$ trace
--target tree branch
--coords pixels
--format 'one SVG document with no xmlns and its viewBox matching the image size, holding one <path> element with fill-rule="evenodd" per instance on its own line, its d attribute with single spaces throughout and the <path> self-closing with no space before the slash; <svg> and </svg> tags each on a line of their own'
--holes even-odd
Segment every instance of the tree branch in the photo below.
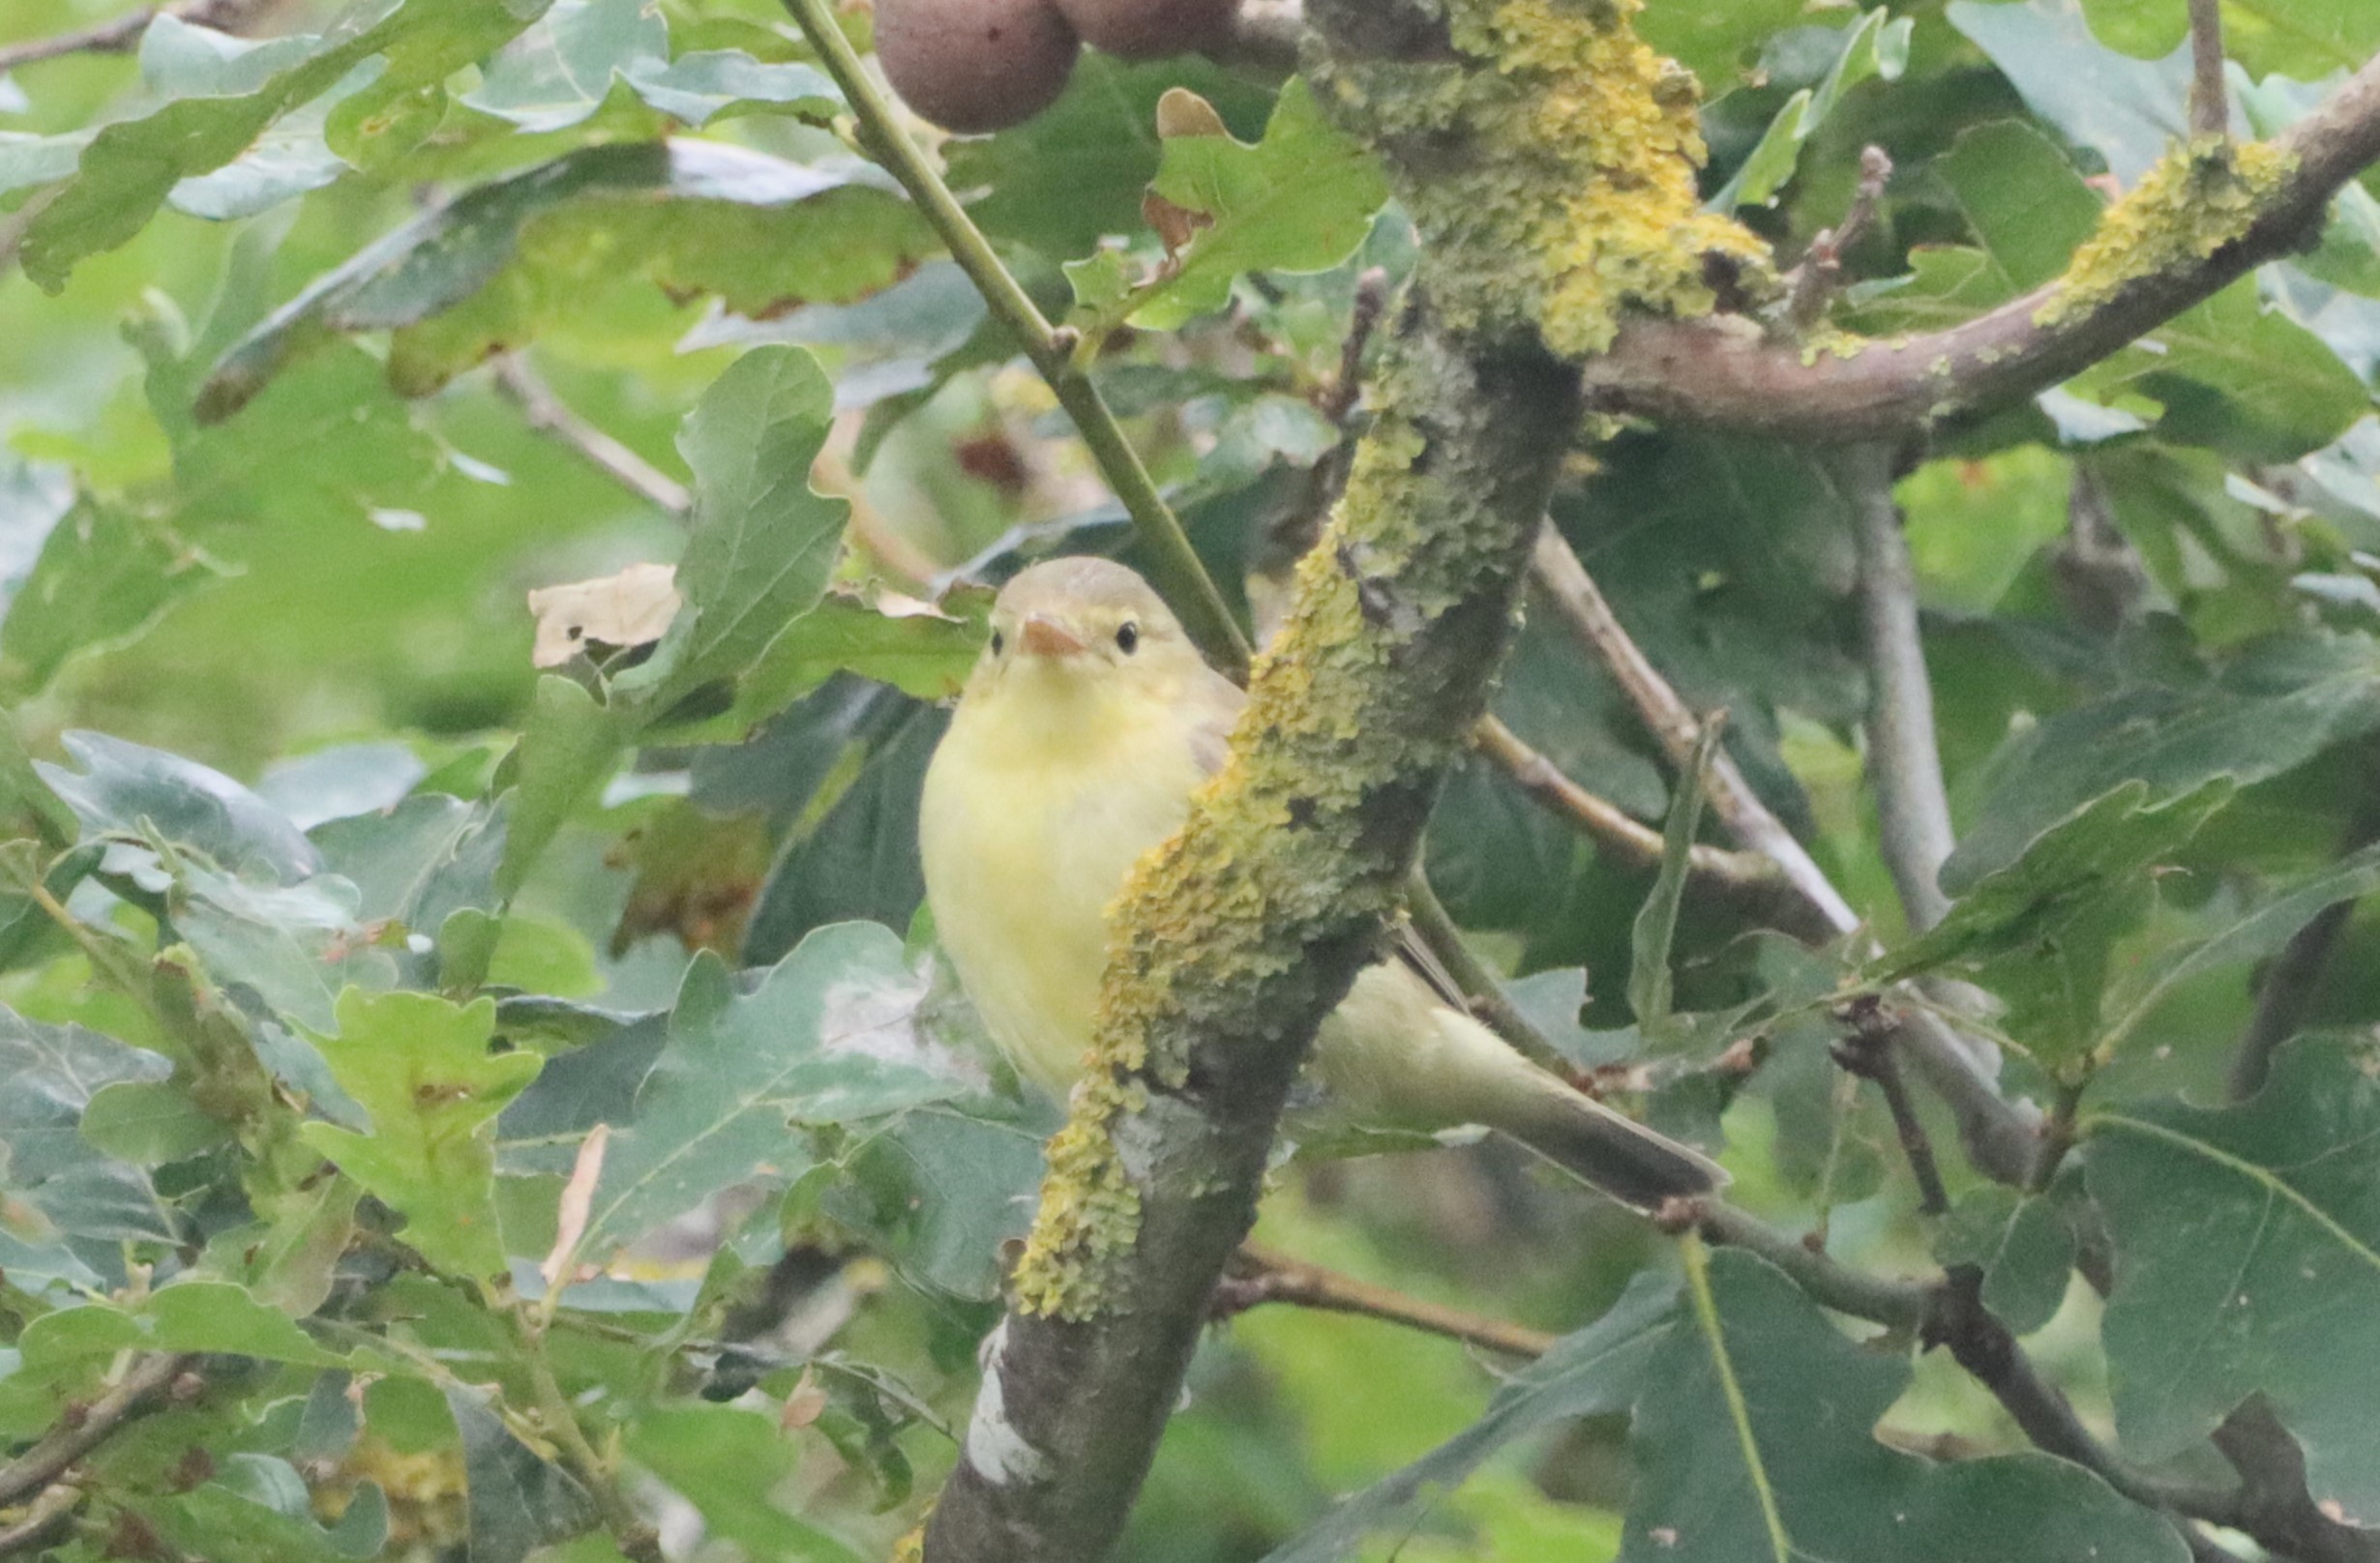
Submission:
<svg viewBox="0 0 2380 1563">
<path fill-rule="evenodd" d="M 2258 976 L 2256 1008 L 2233 1062 L 2229 1087 L 2234 1100 L 2246 1100 L 2263 1087 L 2274 1052 L 2298 1032 L 2314 988 L 2360 902 L 2344 899 L 2324 908 L 2297 931 Z M 2360 774 L 2359 792 L 2366 801 L 2355 810 L 2341 843 L 2341 855 L 2357 851 L 2380 838 L 2380 802 L 2373 799 L 2374 778 L 2367 769 Z"/>
<path fill-rule="evenodd" d="M 1352 1313 L 1394 1323 L 1514 1356 L 1536 1357 L 1551 1348 L 1557 1336 L 1422 1300 L 1249 1244 L 1242 1246 L 1214 1296 L 1214 1316 L 1225 1318 L 1264 1303 L 1286 1303 L 1316 1310 Z"/>
<path fill-rule="evenodd" d="M 1541 526 L 1532 554 L 1532 580 L 1540 593 L 1613 674 L 1676 769 L 1690 767 L 1704 723 L 1636 645 L 1569 545 L 1548 519 Z M 1854 931 L 1861 922 L 1796 838 L 1760 799 L 1723 748 L 1712 754 L 1707 781 L 1711 807 L 1740 842 L 1770 861 L 1832 933 Z"/>
<path fill-rule="evenodd" d="M 0 1469 L 0 1506 L 10 1505 L 49 1485 L 126 1424 L 162 1406 L 162 1396 L 194 1360 L 179 1353 L 140 1357 L 120 1381 L 72 1418 L 68 1418 L 22 1456 Z"/>
<path fill-rule="evenodd" d="M 692 513 L 692 495 L 685 487 L 568 406 L 533 369 L 522 353 L 501 357 L 495 368 L 495 384 L 519 407 L 529 428 L 564 443 L 632 494 L 681 519 Z"/>
<path fill-rule="evenodd" d="M 2189 121 L 2193 135 L 2221 136 L 2228 131 L 2228 106 L 2220 0 L 2188 0 L 2188 21 L 2193 69 L 2188 103 Z"/>
<path fill-rule="evenodd" d="M 185 4 L 145 7 L 83 30 L 0 46 L 0 74 L 28 64 L 78 53 L 124 53 L 134 49 L 153 22 L 162 15 L 223 31 L 234 31 L 253 15 L 266 9 L 274 0 L 186 0 Z"/>
<path fill-rule="evenodd" d="M 2071 274 L 1953 328 L 1805 356 L 1801 344 L 1769 338 L 1741 317 L 1637 318 L 1623 326 L 1610 352 L 1585 365 L 1586 395 L 1595 410 L 1686 426 L 1722 428 L 1824 443 L 1865 441 L 2022 398 L 2060 382 L 2221 289 L 2261 262 L 2292 252 L 2314 239 L 2336 189 L 2380 156 L 2380 59 L 2353 74 L 2331 98 L 2265 147 L 2280 158 L 2270 181 L 2260 181 L 2237 231 L 2172 267 L 2153 267 L 2083 293 Z"/>
<path fill-rule="evenodd" d="M 1894 1006 L 1895 1039 L 1913 1068 L 1951 1109 L 1969 1157 L 1977 1166 L 1998 1181 L 2026 1188 L 2039 1155 L 2039 1111 L 2030 1104 L 2011 1102 L 2001 1094 L 1995 1078 L 1996 1061 L 1973 1048 L 1917 995 Z M 1532 559 L 1532 580 L 1611 672 L 1675 766 L 1689 765 L 1701 729 L 1700 721 L 1635 643 L 1570 547 L 1549 521 L 1540 532 Z M 1766 806 L 1722 751 L 1709 769 L 1712 807 L 1740 844 L 1774 860 L 1820 929 L 1800 935 L 1814 940 L 1857 932 L 1860 921 L 1800 844 Z"/>
<path fill-rule="evenodd" d="M 1912 930 L 1922 933 L 1943 919 L 1950 902 L 1938 884 L 1938 872 L 1955 844 L 1937 740 L 1934 708 L 1919 620 L 1915 568 L 1892 488 L 1893 450 L 1882 443 L 1846 448 L 1833 462 L 1851 516 L 1859 564 L 1859 598 L 1869 687 L 1866 725 L 1868 776 L 1877 800 L 1882 848 Z"/>
</svg>

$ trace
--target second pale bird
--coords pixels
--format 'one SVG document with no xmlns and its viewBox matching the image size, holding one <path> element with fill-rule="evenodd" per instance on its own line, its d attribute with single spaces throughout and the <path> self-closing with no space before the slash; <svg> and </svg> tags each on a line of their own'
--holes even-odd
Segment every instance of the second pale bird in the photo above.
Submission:
<svg viewBox="0 0 2380 1563">
<path fill-rule="evenodd" d="M 1021 572 L 997 598 L 991 636 L 928 771 L 919 819 L 922 863 L 937 931 L 992 1035 L 1022 1075 L 1062 1097 L 1080 1075 L 1091 1034 L 1107 947 L 1106 914 L 1135 861 L 1183 824 L 1194 787 L 1220 767 L 1244 693 L 1207 666 L 1160 598 L 1128 568 L 1085 556 L 1049 561 Z M 1449 1006 L 1411 964 L 1386 960 L 1366 969 L 1319 1031 L 1310 1068 L 1323 1089 L 1323 1116 L 1339 1129 L 1434 1132 L 1473 1123 L 1505 1133 L 1616 1197 L 1643 1208 L 1721 1186 L 1726 1174 L 1705 1157 L 1616 1112 L 1532 1064 L 1471 1017 Z"/>
</svg>

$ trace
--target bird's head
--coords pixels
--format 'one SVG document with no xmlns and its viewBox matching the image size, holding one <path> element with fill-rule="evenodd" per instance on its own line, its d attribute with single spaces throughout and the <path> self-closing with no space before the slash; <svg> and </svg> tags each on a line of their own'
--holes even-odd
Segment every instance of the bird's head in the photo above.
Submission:
<svg viewBox="0 0 2380 1563">
<path fill-rule="evenodd" d="M 1000 592 L 990 614 L 992 633 L 969 686 L 969 694 L 995 687 L 1015 691 L 1029 689 L 1054 696 L 1160 690 L 1200 666 L 1199 654 L 1174 615 L 1142 577 L 1124 566 L 1098 557 L 1077 556 L 1043 561 L 1017 575 Z"/>
</svg>

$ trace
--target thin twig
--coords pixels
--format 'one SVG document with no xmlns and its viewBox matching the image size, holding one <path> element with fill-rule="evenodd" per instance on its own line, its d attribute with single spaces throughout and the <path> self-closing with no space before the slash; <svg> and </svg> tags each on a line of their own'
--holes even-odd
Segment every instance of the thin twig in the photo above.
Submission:
<svg viewBox="0 0 2380 1563">
<path fill-rule="evenodd" d="M 1101 393 L 1072 361 L 1074 333 L 1056 330 L 1002 263 L 901 124 L 832 16 L 826 0 L 783 0 L 854 113 L 859 139 L 905 190 L 1036 368 L 1066 410 L 1154 560 L 1160 588 L 1201 648 L 1227 674 L 1244 682 L 1250 647 L 1176 518 Z"/>
<path fill-rule="evenodd" d="M 629 491 L 661 510 L 681 517 L 691 514 L 692 496 L 687 487 L 644 459 L 641 456 L 570 408 L 529 365 L 524 355 L 514 353 L 499 360 L 494 376 L 496 385 L 520 409 L 530 428 L 565 443 Z"/>
<path fill-rule="evenodd" d="M 1461 930 L 1435 893 L 1422 867 L 1417 863 L 1406 882 L 1407 914 L 1415 934 L 1443 969 L 1443 975 L 1461 996 L 1464 1008 L 1527 1058 L 1552 1072 L 1567 1077 L 1572 1068 L 1539 1029 L 1510 1002 L 1495 973 L 1472 951 Z"/>
<path fill-rule="evenodd" d="M 1885 443 L 1848 447 L 1833 460 L 1856 536 L 1869 699 L 1866 719 L 1867 771 L 1879 812 L 1881 846 L 1912 930 L 1922 932 L 1939 923 L 1950 905 L 1937 879 L 1955 843 L 1937 738 L 1934 703 L 1921 642 L 1915 567 L 1892 487 L 1893 449 Z"/>
<path fill-rule="evenodd" d="M 50 1545 L 84 1495 L 81 1487 L 61 1481 L 44 1489 L 27 1508 L 21 1519 L 0 1530 L 0 1557 Z"/>
<path fill-rule="evenodd" d="M 1664 1219 L 1664 1225 L 1693 1227 L 1711 1242 L 1740 1248 L 1769 1260 L 1786 1273 L 1813 1300 L 1830 1309 L 1897 1330 L 1914 1330 L 1926 1315 L 1932 1287 L 1923 1283 L 1892 1279 L 1847 1267 L 1802 1239 L 1778 1230 L 1739 1208 L 1712 1200 L 1684 1201 L 1678 1223 Z"/>
<path fill-rule="evenodd" d="M 1550 1349 L 1558 1337 L 1512 1323 L 1439 1305 L 1249 1244 L 1243 1245 L 1214 1294 L 1210 1316 L 1221 1320 L 1265 1303 L 1287 1303 L 1312 1309 L 1356 1314 L 1398 1324 L 1514 1356 L 1536 1357 Z"/>
<path fill-rule="evenodd" d="M 79 31 L 0 46 L 0 73 L 42 61 L 80 53 L 125 53 L 134 48 L 160 15 L 221 31 L 233 31 L 252 15 L 264 9 L 272 0 L 188 0 L 185 4 L 146 7 Z"/>
<path fill-rule="evenodd" d="M 2187 111 L 2193 135 L 2224 135 L 2228 130 L 2228 110 L 2224 42 L 2219 0 L 2188 0 L 2188 17 L 2193 68 Z"/>
<path fill-rule="evenodd" d="M 1990 1390 L 2036 1447 L 2092 1469 L 2124 1496 L 2148 1506 L 2225 1525 L 2238 1525 L 2243 1519 L 2241 1494 L 2235 1489 L 2190 1488 L 2165 1482 L 2137 1470 L 2106 1447 L 2086 1428 L 2062 1391 L 2043 1378 L 2008 1330 L 1980 1301 L 1981 1270 L 1954 1265 L 1935 1292 L 1922 1331 L 1925 1345 L 1948 1347 L 1961 1367 Z"/>
<path fill-rule="evenodd" d="M 2242 1478 L 2245 1512 L 2236 1526 L 2276 1552 L 2310 1563 L 2371 1563 L 2380 1558 L 2380 1533 L 2345 1524 L 2324 1513 L 2308 1492 L 2305 1456 L 2288 1430 L 2260 1396 L 2234 1412 L 2213 1434 L 2213 1443 Z"/>
<path fill-rule="evenodd" d="M 1543 596 L 1608 666 L 1676 768 L 1690 765 L 1704 723 L 1637 647 L 1568 544 L 1548 520 L 1541 528 L 1532 559 L 1533 578 Z M 1783 823 L 1761 801 L 1733 760 L 1722 751 L 1712 754 L 1708 781 L 1711 806 L 1740 842 L 1769 858 L 1837 933 L 1847 933 L 1859 927 L 1859 919 Z"/>
<path fill-rule="evenodd" d="M 161 1407 L 161 1395 L 189 1368 L 193 1358 L 179 1353 L 141 1357 L 119 1382 L 74 1416 L 63 1422 L 26 1453 L 0 1470 L 0 1506 L 11 1505 L 50 1483 L 129 1422 Z"/>
<path fill-rule="evenodd" d="M 1952 1110 L 1963 1143 L 1977 1166 L 1998 1181 L 2024 1188 L 2037 1162 L 2038 1111 L 2002 1096 L 1988 1061 L 1929 1009 L 1930 1001 L 1911 991 L 1898 1018 L 1899 1041 L 1912 1067 Z M 1569 546 L 1549 521 L 1539 533 L 1532 567 L 1538 587 L 1593 654 L 1604 663 L 1674 765 L 1689 764 L 1703 724 L 1628 634 Z M 1859 931 L 1859 918 L 1800 843 L 1752 790 L 1723 752 L 1709 768 L 1712 809 L 1742 846 L 1770 857 L 1825 929 L 1839 936 Z"/>
<path fill-rule="evenodd" d="M 574 1408 L 561 1391 L 545 1345 L 544 1334 L 535 1321 L 521 1312 L 505 1309 L 513 1324 L 539 1414 L 538 1427 L 554 1443 L 567 1465 L 588 1494 L 618 1550 L 635 1563 L 663 1563 L 658 1533 L 627 1498 L 611 1466 L 590 1443 Z"/>
<path fill-rule="evenodd" d="M 1871 144 L 1862 151 L 1860 182 L 1841 222 L 1821 232 L 1812 241 L 1807 253 L 1794 275 L 1787 317 L 1796 328 L 1804 332 L 1821 318 L 1841 281 L 1843 253 L 1860 237 L 1878 211 L 1894 165 L 1882 148 Z"/>
<path fill-rule="evenodd" d="M 1834 1051 L 1835 1060 L 1851 1075 L 1874 1082 L 1884 1099 L 1920 1195 L 1919 1212 L 1939 1217 L 1950 1207 L 1929 1137 L 1911 1102 L 1900 1074 L 1894 1045 L 1899 1033 L 1878 998 L 1870 995 L 1852 1002 L 1843 1017 L 1847 1033 Z"/>
</svg>

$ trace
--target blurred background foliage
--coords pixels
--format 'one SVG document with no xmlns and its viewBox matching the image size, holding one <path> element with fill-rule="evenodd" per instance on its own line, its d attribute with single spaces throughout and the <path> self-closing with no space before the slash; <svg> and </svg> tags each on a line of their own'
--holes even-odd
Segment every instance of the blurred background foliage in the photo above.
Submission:
<svg viewBox="0 0 2380 1563">
<path fill-rule="evenodd" d="M 72 52 L 0 73 L 0 672 L 14 836 L 0 950 L 2 1108 L 0 1439 L 31 1441 L 130 1344 L 211 1354 L 207 1391 L 127 1432 L 61 1556 L 614 1556 L 536 1437 L 541 1371 L 597 1409 L 677 1555 L 882 1556 L 948 1467 L 1050 1108 L 1015 1096 L 946 992 L 920 993 L 914 798 L 986 601 L 963 590 L 1050 550 L 1132 550 L 1128 527 L 1063 417 L 897 190 L 838 133 L 838 95 L 765 0 L 383 1 L 257 0 L 229 31 L 161 19 L 130 53 Z M 2127 777 L 2160 802 L 2229 778 L 2238 796 L 2168 850 L 2113 944 L 2119 981 L 2369 840 L 2380 646 L 2380 206 L 2366 175 L 2324 237 L 2034 402 L 1943 428 L 1899 480 L 1968 887 Z M 2043 281 L 2187 125 L 2183 0 L 1851 3 L 1648 0 L 1642 28 L 1703 80 L 1711 194 L 1793 258 L 1852 201 L 1863 146 L 1890 154 L 1887 198 L 1849 256 L 1844 322 L 1882 335 L 1950 322 Z M 1888 939 L 1902 929 L 1861 771 L 1862 674 L 1844 492 L 1819 456 L 1754 439 L 1630 427 L 1580 451 L 1553 514 L 1646 650 L 1697 708 L 1727 710 L 1729 752 Z M 1664 1056 L 1625 1028 L 1633 920 L 1650 887 L 1475 758 L 1449 781 L 1427 854 L 1453 914 L 1581 1062 L 1636 1064 L 1657 1117 L 1717 1135 L 1716 1107 L 1678 1094 L 1720 1046 L 1758 1029 L 1768 1060 L 1723 1115 L 1740 1199 L 1875 1270 L 1917 1270 L 1947 1239 L 1918 1214 L 1881 1108 L 1832 1071 L 1822 1020 L 1743 1021 Z M 1256 268 L 1116 332 L 1092 369 L 1226 589 L 1263 599 L 1345 435 L 1328 411 L 1363 278 L 1411 264 L 1402 220 L 1359 198 L 1351 253 L 1328 185 L 1254 223 Z M 1364 1317 L 1261 1307 L 1211 1334 L 1139 1511 L 1129 1555 L 1171 1563 L 1260 1557 L 1477 1418 L 1514 1362 Z M 1665 1259 L 1649 1230 L 1491 1144 L 1282 1170 L 1258 1237 L 1303 1258 L 1541 1331 L 1577 1329 Z M 1190 59 L 1128 66 L 1091 55 L 1056 109 L 1019 130 L 941 146 L 951 182 L 1044 310 L 1118 320 L 1117 290 L 1162 258 L 1144 215 L 1161 92 L 1189 86 L 1246 142 L 1265 137 L 1280 79 Z M 1614 1555 L 1647 1453 L 1609 1411 L 1536 1431 L 1367 1542 L 1362 1556 L 1526 1562 Z M 469 997 L 451 1069 L 493 1106 L 492 1166 L 391 1165 L 317 1208 L 298 1139 L 395 1130 L 410 1110 L 343 1041 L 413 1034 L 333 1002 L 342 984 Z M 1574 780 L 1657 828 L 1675 779 L 1600 664 L 1545 613 L 1526 625 L 1496 710 Z M 2366 0 L 2229 0 L 2235 125 L 2270 133 L 2380 46 Z M 458 1275 L 495 1219 L 515 1282 L 532 1295 L 585 1132 L 631 1123 L 604 1175 L 620 1261 L 573 1289 L 539 1356 Z M 2172 985 L 2091 1086 L 2097 1100 L 2219 1096 L 2256 1000 L 2245 960 Z M 691 624 L 776 614 L 755 643 L 700 628 L 643 665 L 599 647 L 541 675 L 527 592 L 677 562 Z M 808 1110 L 785 1015 L 841 980 L 894 1007 L 916 1056 L 850 1080 L 852 1111 Z M 2096 1427 L 2115 1426 L 2099 1301 L 2055 1240 L 2028 1276 L 2028 1345 Z M 1674 955 L 1681 1009 L 1718 1012 L 1789 987 L 1809 958 L 1690 898 Z M 2007 1413 L 1940 1353 L 1922 1353 L 1881 1422 L 1887 1443 L 1953 1456 L 2025 1448 Z M 2357 914 L 2306 991 L 2300 1025 L 2359 1036 L 2380 1016 L 2374 924 Z M 783 1143 L 710 1159 L 674 1192 L 633 1170 L 671 1124 L 759 1124 Z M 699 551 L 767 534 L 808 594 L 748 601 Z M 122 15 L 111 0 L 10 0 L 0 53 Z M 226 1033 L 276 1077 L 236 1112 L 191 1106 Z M 804 461 L 833 504 L 772 509 L 738 461 Z M 1293 177 L 1339 155 L 1282 120 L 1264 145 Z M 166 1319 L 144 1291 L 180 1271 L 223 1289 Z M 1989 1231 L 1996 1195 L 1953 1165 L 1968 1221 Z M 526 1088 L 473 1073 L 523 1053 L 543 1060 Z M 859 918 L 892 930 L 863 950 L 816 931 Z M 737 1098 L 722 1058 L 784 1063 Z M 34 903 L 44 883 L 88 936 L 75 945 Z M 177 999 L 152 955 L 192 951 Z M 314 1320 L 292 1341 L 254 1311 Z"/>
</svg>

